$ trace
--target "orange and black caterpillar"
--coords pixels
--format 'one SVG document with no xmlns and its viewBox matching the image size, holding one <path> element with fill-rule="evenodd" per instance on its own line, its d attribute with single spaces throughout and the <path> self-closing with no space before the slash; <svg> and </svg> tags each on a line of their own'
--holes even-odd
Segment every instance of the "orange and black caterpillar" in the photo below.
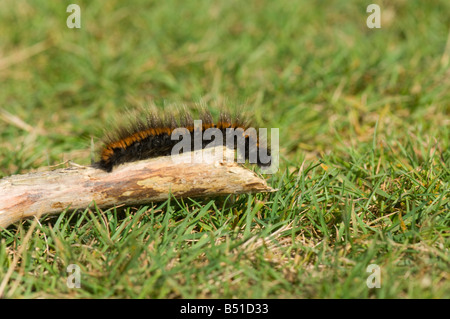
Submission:
<svg viewBox="0 0 450 319">
<path fill-rule="evenodd" d="M 232 118 L 228 113 L 222 113 L 216 123 L 211 115 L 208 111 L 203 111 L 200 117 L 201 121 L 201 125 L 194 131 L 194 121 L 189 113 L 185 112 L 181 115 L 177 117 L 172 114 L 164 114 L 164 116 L 159 116 L 155 113 L 149 113 L 142 115 L 136 117 L 129 126 L 120 127 L 114 132 L 107 134 L 104 140 L 104 146 L 100 152 L 100 161 L 96 163 L 96 166 L 108 172 L 112 171 L 113 167 L 123 163 L 136 161 L 144 159 L 170 155 L 173 148 L 180 140 L 172 140 L 171 135 L 174 130 L 178 128 L 186 128 L 191 136 L 192 146 L 191 150 L 195 150 L 194 145 L 194 134 L 198 133 L 200 127 L 202 133 L 209 128 L 217 128 L 225 136 L 227 128 L 240 129 L 244 132 L 249 128 L 249 121 L 236 118 Z M 269 166 L 270 162 L 260 160 L 260 144 L 259 137 L 254 134 L 245 134 L 245 159 L 248 160 L 250 152 L 254 151 L 258 154 L 256 164 L 260 166 Z M 210 146 L 214 139 L 210 140 L 202 140 L 201 147 L 204 148 Z M 270 158 L 270 153 L 267 147 L 262 150 Z M 226 140 L 224 137 L 222 145 L 227 146 Z M 234 148 L 236 149 L 237 144 L 235 139 Z"/>
</svg>

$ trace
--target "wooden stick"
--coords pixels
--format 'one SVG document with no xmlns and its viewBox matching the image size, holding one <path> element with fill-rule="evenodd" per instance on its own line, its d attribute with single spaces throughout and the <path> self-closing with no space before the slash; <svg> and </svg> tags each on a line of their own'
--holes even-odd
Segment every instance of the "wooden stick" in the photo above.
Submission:
<svg viewBox="0 0 450 319">
<path fill-rule="evenodd" d="M 234 162 L 226 162 L 225 158 L 234 158 L 234 151 L 221 146 L 211 149 L 207 149 L 200 151 L 209 162 L 191 163 L 181 163 L 187 159 L 193 159 L 194 152 L 177 155 L 161 157 L 130 163 L 118 166 L 110 173 L 91 167 L 80 166 L 49 171 L 10 176 L 0 180 L 0 227 L 5 227 L 24 218 L 46 214 L 59 213 L 70 205 L 70 209 L 83 209 L 87 207 L 94 201 L 99 208 L 108 208 L 117 205 L 139 205 L 155 201 L 162 201 L 167 199 L 170 193 L 176 197 L 192 197 L 261 192 L 270 192 L 274 191 L 266 182 L 251 171 Z"/>
</svg>

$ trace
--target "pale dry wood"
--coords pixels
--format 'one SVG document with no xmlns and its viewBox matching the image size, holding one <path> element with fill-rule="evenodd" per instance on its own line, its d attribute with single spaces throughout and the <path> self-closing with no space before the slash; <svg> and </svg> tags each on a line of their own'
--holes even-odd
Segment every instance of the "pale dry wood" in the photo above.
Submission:
<svg viewBox="0 0 450 319">
<path fill-rule="evenodd" d="M 153 202 L 166 200 L 170 194 L 176 197 L 197 197 L 274 191 L 266 183 L 253 172 L 234 162 L 226 162 L 226 158 L 234 158 L 234 151 L 223 147 L 217 147 L 207 152 L 203 149 L 204 159 L 209 159 L 200 163 L 179 163 L 187 159 L 193 159 L 193 153 L 180 154 L 174 157 L 167 156 L 130 163 L 118 166 L 110 174 L 97 168 L 81 166 L 27 174 L 10 176 L 0 180 L 0 227 L 5 227 L 24 218 L 46 214 L 60 213 L 68 207 L 72 209 L 83 209 L 90 206 L 94 202 L 100 208 L 107 208 L 122 205 L 137 205 Z"/>
</svg>

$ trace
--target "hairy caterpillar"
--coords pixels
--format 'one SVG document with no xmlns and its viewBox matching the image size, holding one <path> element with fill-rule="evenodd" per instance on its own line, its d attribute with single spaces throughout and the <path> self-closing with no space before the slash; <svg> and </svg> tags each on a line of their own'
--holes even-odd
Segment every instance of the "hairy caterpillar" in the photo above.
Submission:
<svg viewBox="0 0 450 319">
<path fill-rule="evenodd" d="M 161 116 L 155 112 L 151 113 L 140 114 L 134 118 L 129 126 L 122 126 L 112 132 L 108 132 L 104 140 L 104 145 L 100 152 L 100 159 L 96 166 L 110 173 L 115 166 L 128 162 L 131 162 L 154 157 L 171 155 L 172 150 L 179 140 L 173 139 L 172 135 L 176 129 L 184 128 L 186 133 L 190 135 L 192 146 L 191 150 L 196 150 L 199 145 L 193 145 L 197 133 L 201 136 L 210 128 L 216 129 L 225 136 L 231 136 L 229 132 L 237 132 L 233 136 L 232 146 L 235 150 L 238 146 L 238 137 L 240 133 L 246 143 L 243 147 L 246 160 L 252 159 L 252 154 L 257 154 L 255 164 L 262 166 L 270 166 L 270 160 L 262 160 L 260 155 L 263 151 L 270 158 L 270 150 L 262 144 L 254 129 L 249 131 L 249 121 L 231 117 L 228 113 L 222 113 L 216 122 L 208 111 L 203 110 L 200 116 L 201 124 L 195 123 L 190 114 L 186 110 L 179 116 L 168 112 Z M 200 144 L 201 148 L 213 146 L 214 139 L 210 140 L 203 140 Z M 218 142 L 228 147 L 230 141 L 225 138 Z"/>
</svg>

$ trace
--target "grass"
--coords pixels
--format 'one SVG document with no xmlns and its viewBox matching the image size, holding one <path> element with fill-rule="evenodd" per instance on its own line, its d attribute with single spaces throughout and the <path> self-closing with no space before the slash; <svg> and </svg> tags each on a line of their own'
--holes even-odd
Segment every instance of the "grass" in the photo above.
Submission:
<svg viewBox="0 0 450 319">
<path fill-rule="evenodd" d="M 66 28 L 66 4 L 61 2 L 9 0 L 0 2 L 0 114 L 0 178 L 71 160 L 88 165 L 91 157 L 90 140 L 99 143 L 103 126 L 128 109 L 154 102 L 161 109 L 167 105 L 203 102 L 211 106 L 226 104 L 244 105 L 260 126 L 280 128 L 281 168 L 275 175 L 267 176 L 270 186 L 280 189 L 274 193 L 207 199 L 174 199 L 141 207 L 98 209 L 93 205 L 82 211 L 24 221 L 0 231 L 0 296 L 8 298 L 329 298 L 449 298 L 450 144 L 450 26 L 448 1 L 408 2 L 381 1 L 382 29 L 367 29 L 366 1 L 247 1 L 172 1 L 76 1 L 82 9 L 82 29 Z M 81 267 L 81 289 L 68 288 L 66 282 L 70 263 Z M 366 284 L 370 263 L 381 267 L 381 287 L 369 289 Z"/>
</svg>

